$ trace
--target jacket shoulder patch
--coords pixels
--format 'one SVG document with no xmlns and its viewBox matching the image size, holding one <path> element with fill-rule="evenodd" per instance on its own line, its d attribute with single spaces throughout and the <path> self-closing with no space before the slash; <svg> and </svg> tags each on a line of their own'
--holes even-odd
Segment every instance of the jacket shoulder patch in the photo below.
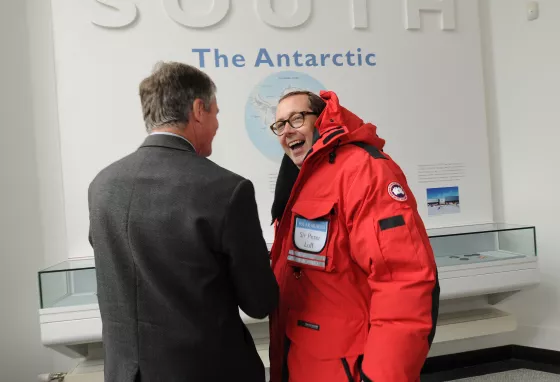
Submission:
<svg viewBox="0 0 560 382">
<path fill-rule="evenodd" d="M 403 202 L 407 200 L 407 195 L 403 188 L 400 184 L 396 182 L 393 182 L 389 184 L 388 188 L 388 192 L 390 196 L 394 199 L 398 201 Z"/>
</svg>

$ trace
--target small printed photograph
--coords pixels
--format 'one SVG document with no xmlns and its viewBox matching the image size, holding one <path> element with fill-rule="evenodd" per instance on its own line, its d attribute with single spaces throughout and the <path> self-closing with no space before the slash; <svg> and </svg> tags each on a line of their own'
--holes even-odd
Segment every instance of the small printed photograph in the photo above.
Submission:
<svg viewBox="0 0 560 382">
<path fill-rule="evenodd" d="M 427 194 L 428 216 L 433 216 L 461 213 L 460 212 L 459 188 L 456 186 L 452 187 L 428 188 Z"/>
</svg>

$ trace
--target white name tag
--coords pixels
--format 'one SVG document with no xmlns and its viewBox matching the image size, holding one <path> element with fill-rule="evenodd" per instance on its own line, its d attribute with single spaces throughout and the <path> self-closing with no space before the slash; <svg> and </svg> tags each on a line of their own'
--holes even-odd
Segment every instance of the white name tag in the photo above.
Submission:
<svg viewBox="0 0 560 382">
<path fill-rule="evenodd" d="M 326 220 L 308 220 L 300 217 L 296 217 L 294 233 L 294 242 L 296 247 L 300 250 L 315 253 L 321 252 L 325 247 L 327 239 L 329 222 Z"/>
</svg>

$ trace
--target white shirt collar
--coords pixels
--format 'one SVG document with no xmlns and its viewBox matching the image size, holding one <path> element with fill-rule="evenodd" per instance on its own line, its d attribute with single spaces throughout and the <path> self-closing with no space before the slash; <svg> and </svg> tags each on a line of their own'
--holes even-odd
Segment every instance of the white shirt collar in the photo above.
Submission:
<svg viewBox="0 0 560 382">
<path fill-rule="evenodd" d="M 194 146 L 189 140 L 184 137 L 180 135 L 168 132 L 153 132 L 149 134 L 152 135 L 166 135 L 178 137 L 186 141 L 191 146 L 192 146 L 194 150 Z"/>
</svg>

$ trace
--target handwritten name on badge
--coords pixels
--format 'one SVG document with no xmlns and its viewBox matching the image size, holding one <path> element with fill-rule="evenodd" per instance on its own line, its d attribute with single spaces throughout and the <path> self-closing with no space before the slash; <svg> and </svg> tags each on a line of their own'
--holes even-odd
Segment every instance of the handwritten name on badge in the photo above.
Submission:
<svg viewBox="0 0 560 382">
<path fill-rule="evenodd" d="M 326 242 L 329 222 L 325 220 L 319 221 L 311 221 L 297 216 L 294 235 L 294 242 L 297 248 L 301 250 L 316 253 L 320 252 L 324 249 Z"/>
</svg>

